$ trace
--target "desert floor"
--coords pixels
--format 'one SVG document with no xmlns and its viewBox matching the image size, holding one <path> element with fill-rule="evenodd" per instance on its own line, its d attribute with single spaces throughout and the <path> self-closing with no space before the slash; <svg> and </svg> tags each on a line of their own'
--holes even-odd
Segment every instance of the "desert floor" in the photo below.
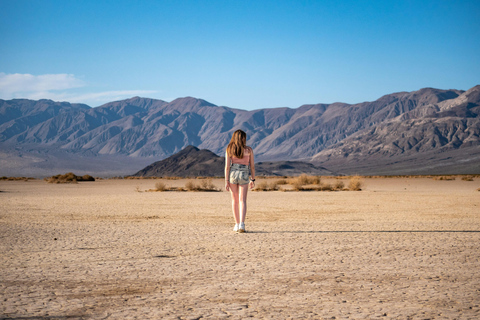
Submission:
<svg viewBox="0 0 480 320">
<path fill-rule="evenodd" d="M 480 191 L 480 181 L 437 181 L 425 178 L 364 179 L 364 191 L 318 192 L 250 192 L 248 198 L 247 234 L 233 233 L 229 192 L 143 192 L 154 187 L 156 180 L 105 180 L 75 184 L 48 184 L 43 181 L 15 182 L 0 182 L 0 319 L 241 319 L 245 318 L 268 319 L 480 319 Z M 183 186 L 186 180 L 164 180 L 168 186 Z M 223 180 L 213 180 L 220 187 Z"/>
</svg>

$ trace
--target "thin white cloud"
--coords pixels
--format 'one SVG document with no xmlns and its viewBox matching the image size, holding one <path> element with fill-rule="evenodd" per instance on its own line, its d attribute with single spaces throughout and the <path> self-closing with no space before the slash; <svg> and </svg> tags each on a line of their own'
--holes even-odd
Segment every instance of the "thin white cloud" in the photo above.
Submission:
<svg viewBox="0 0 480 320">
<path fill-rule="evenodd" d="M 48 74 L 35 76 L 30 74 L 10 74 L 0 73 L 0 93 L 3 97 L 20 93 L 39 92 L 65 90 L 75 88 L 83 87 L 87 84 L 71 74 Z"/>
<path fill-rule="evenodd" d="M 135 96 L 152 94 L 158 91 L 150 90 L 123 90 L 96 92 L 74 92 L 83 87 L 83 91 L 89 91 L 87 85 L 84 81 L 77 78 L 71 74 L 50 74 L 42 75 L 20 74 L 10 74 L 0 73 L 0 99 L 11 99 L 22 98 L 35 100 L 44 99 L 50 99 L 56 101 L 66 101 L 74 103 L 84 103 L 93 106 L 98 106 L 107 102 L 119 100 Z"/>
</svg>

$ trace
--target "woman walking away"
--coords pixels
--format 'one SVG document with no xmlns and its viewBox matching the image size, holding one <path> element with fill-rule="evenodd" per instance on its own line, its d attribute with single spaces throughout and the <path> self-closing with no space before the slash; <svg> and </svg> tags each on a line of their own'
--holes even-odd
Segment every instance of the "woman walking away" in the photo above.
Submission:
<svg viewBox="0 0 480 320">
<path fill-rule="evenodd" d="M 255 185 L 255 178 L 254 157 L 252 148 L 246 146 L 246 133 L 241 130 L 236 130 L 233 134 L 231 140 L 226 149 L 225 164 L 225 187 L 227 191 L 230 191 L 232 199 L 232 208 L 235 221 L 235 226 L 233 230 L 241 233 L 245 232 L 245 221 L 247 206 L 247 196 L 248 188 L 253 188 Z"/>
</svg>

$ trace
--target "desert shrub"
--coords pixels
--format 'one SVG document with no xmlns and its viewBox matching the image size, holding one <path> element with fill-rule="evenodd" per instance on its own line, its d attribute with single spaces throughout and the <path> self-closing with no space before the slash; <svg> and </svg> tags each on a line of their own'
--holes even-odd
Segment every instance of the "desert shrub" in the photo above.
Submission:
<svg viewBox="0 0 480 320">
<path fill-rule="evenodd" d="M 363 183 L 360 177 L 358 176 L 353 176 L 350 180 L 349 184 L 348 189 L 352 191 L 361 191 L 361 190 Z"/>
<path fill-rule="evenodd" d="M 292 185 L 293 189 L 298 191 L 302 190 L 306 191 L 315 190 L 321 189 L 321 177 L 317 176 L 309 176 L 305 174 L 303 174 L 295 178 L 290 179 L 290 184 Z M 306 187 L 304 186 L 306 185 L 316 185 L 320 186 L 318 188 Z"/>
<path fill-rule="evenodd" d="M 344 182 L 341 180 L 337 179 L 334 184 L 333 186 L 333 190 L 343 190 L 344 188 Z"/>
<path fill-rule="evenodd" d="M 83 179 L 78 181 L 95 181 L 95 178 L 90 175 L 85 175 L 80 178 Z"/>
<path fill-rule="evenodd" d="M 192 181 L 187 181 L 185 185 L 185 188 L 189 191 L 196 191 L 197 185 Z"/>
<path fill-rule="evenodd" d="M 167 189 L 167 188 L 166 184 L 160 181 L 155 183 L 155 190 L 158 191 L 166 191 Z"/>
<path fill-rule="evenodd" d="M 309 177 L 309 184 L 313 184 L 320 185 L 321 183 L 321 178 L 318 176 L 311 176 L 313 177 Z"/>
<path fill-rule="evenodd" d="M 76 183 L 79 181 L 96 181 L 94 180 L 96 179 L 89 175 L 79 176 L 78 176 L 71 172 L 70 172 L 63 175 L 59 174 L 48 178 L 43 179 L 49 183 Z"/>
<path fill-rule="evenodd" d="M 275 183 L 278 185 L 284 185 L 288 184 L 288 183 L 286 179 L 279 179 L 281 180 L 277 180 Z"/>
<path fill-rule="evenodd" d="M 278 186 L 277 182 L 273 182 L 269 183 L 265 181 L 262 181 L 258 183 L 259 184 L 255 187 L 254 191 L 274 191 L 278 190 Z"/>
<path fill-rule="evenodd" d="M 79 176 L 76 176 L 74 173 L 70 172 L 68 173 L 67 173 L 62 176 L 63 175 L 58 175 L 60 179 L 63 179 L 67 181 L 74 181 L 72 180 L 80 181 Z"/>
<path fill-rule="evenodd" d="M 185 189 L 188 191 L 219 191 L 221 190 L 217 189 L 210 179 L 206 180 L 203 180 L 200 185 L 198 185 L 192 181 L 190 179 L 185 185 Z"/>
<path fill-rule="evenodd" d="M 466 181 L 474 181 L 473 176 L 469 176 L 471 175 L 467 176 L 463 176 L 461 179 L 461 180 Z"/>
<path fill-rule="evenodd" d="M 218 190 L 212 182 L 211 178 L 206 180 L 203 180 L 201 184 L 201 191 L 218 191 Z"/>
<path fill-rule="evenodd" d="M 77 176 L 72 173 L 67 173 L 63 175 L 59 174 L 45 179 L 48 183 L 77 183 Z"/>
<path fill-rule="evenodd" d="M 320 177 L 316 176 L 309 176 L 305 174 L 303 174 L 295 178 L 291 181 L 292 184 L 297 183 L 302 185 L 315 184 L 320 184 L 321 180 Z"/>
<path fill-rule="evenodd" d="M 10 177 L 2 176 L 1 178 L 0 176 L 0 181 L 24 181 L 35 180 L 35 178 L 29 177 Z"/>
<path fill-rule="evenodd" d="M 441 180 L 448 181 L 455 180 L 456 178 L 452 176 L 437 176 L 433 177 L 433 180 Z"/>
<path fill-rule="evenodd" d="M 255 188 L 254 191 L 268 191 L 268 183 L 266 181 L 262 181 L 258 183 Z"/>
<path fill-rule="evenodd" d="M 295 186 L 300 187 L 308 183 L 308 179 L 306 175 L 303 174 L 303 175 L 298 176 L 290 179 L 289 182 L 292 186 Z"/>
<path fill-rule="evenodd" d="M 293 190 L 300 191 L 304 189 L 303 186 L 305 185 L 300 182 L 302 181 L 298 179 L 294 179 L 291 183 Z"/>
<path fill-rule="evenodd" d="M 299 185 L 304 185 L 306 184 L 305 179 L 302 174 L 302 176 L 293 177 L 288 180 L 288 183 L 293 186 L 294 184 Z"/>
<path fill-rule="evenodd" d="M 272 181 L 269 185 L 270 191 L 275 191 L 279 189 L 278 186 L 277 182 L 275 180 L 273 183 Z"/>
<path fill-rule="evenodd" d="M 330 191 L 334 190 L 331 184 L 329 183 L 324 183 L 319 186 L 319 190 L 324 191 Z"/>
</svg>

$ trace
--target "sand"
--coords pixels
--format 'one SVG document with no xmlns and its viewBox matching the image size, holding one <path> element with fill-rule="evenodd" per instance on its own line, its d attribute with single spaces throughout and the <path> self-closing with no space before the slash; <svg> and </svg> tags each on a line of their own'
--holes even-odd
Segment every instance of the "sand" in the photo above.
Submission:
<svg viewBox="0 0 480 320">
<path fill-rule="evenodd" d="M 365 179 L 364 191 L 357 192 L 249 192 L 247 234 L 234 234 L 230 206 L 230 195 L 226 192 L 137 192 L 155 187 L 154 180 L 107 180 L 67 185 L 53 185 L 40 181 L 18 182 L 0 182 L 0 319 L 257 319 L 480 319 L 480 191 L 480 181 L 436 181 L 426 178 Z M 165 180 L 168 186 L 183 186 L 186 180 Z M 219 187 L 222 180 L 214 180 Z"/>
</svg>

